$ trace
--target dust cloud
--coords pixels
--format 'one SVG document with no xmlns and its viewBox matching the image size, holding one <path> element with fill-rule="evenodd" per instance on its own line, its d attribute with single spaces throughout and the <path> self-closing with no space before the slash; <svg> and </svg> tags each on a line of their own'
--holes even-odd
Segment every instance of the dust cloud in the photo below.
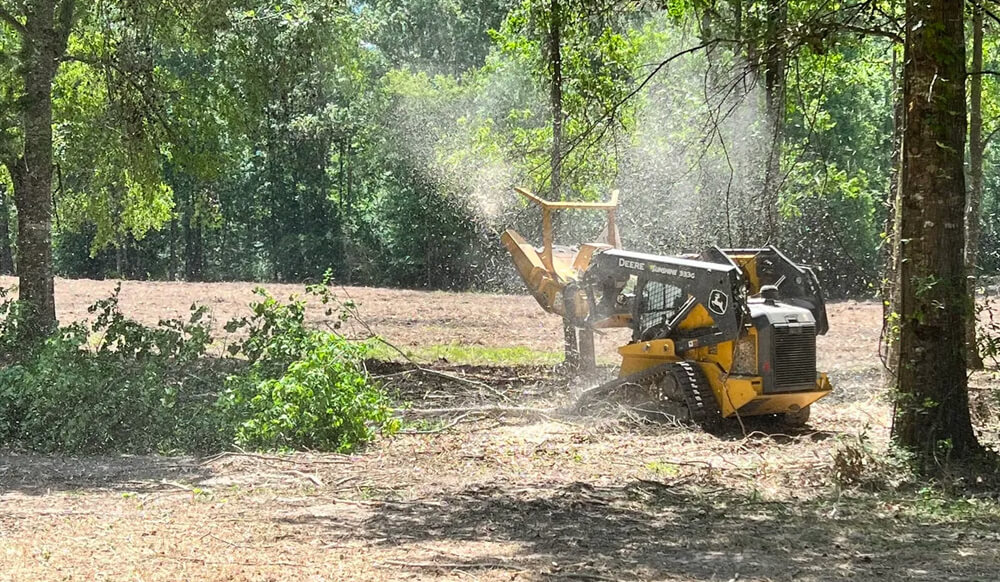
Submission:
<svg viewBox="0 0 1000 582">
<path fill-rule="evenodd" d="M 593 155 L 614 157 L 615 176 L 599 176 L 604 191 L 612 183 L 620 192 L 619 228 L 625 249 L 662 254 L 699 251 L 711 245 L 739 246 L 760 244 L 765 213 L 764 178 L 772 134 L 764 113 L 764 98 L 748 65 L 720 48 L 687 54 L 662 69 L 634 99 L 636 123 L 631 132 L 619 132 Z M 510 65 L 498 65 L 472 78 L 455 79 L 410 72 L 420 89 L 399 94 L 391 122 L 415 169 L 447 204 L 456 206 L 479 226 L 489 257 L 476 257 L 499 275 L 490 281 L 505 289 L 521 287 L 497 238 L 505 227 L 514 227 L 534 242 L 540 242 L 540 214 L 533 208 L 526 208 L 512 188 L 545 179 L 549 168 L 531 168 L 509 140 L 515 112 L 542 116 L 547 109 L 544 88 L 525 71 Z M 603 215 L 581 211 L 556 214 L 557 243 L 574 244 L 595 240 L 603 227 Z M 652 24 L 661 27 L 660 40 L 645 47 L 642 62 L 655 63 L 700 43 L 699 39 L 676 32 L 668 21 Z M 634 81 L 637 85 L 651 69 L 638 70 Z"/>
<path fill-rule="evenodd" d="M 623 242 L 627 248 L 660 254 L 699 251 L 711 245 L 740 246 L 760 243 L 758 236 L 766 211 L 762 194 L 772 135 L 764 113 L 762 93 L 744 63 L 716 52 L 693 54 L 655 76 L 642 96 L 634 142 L 623 154 L 616 183 L 621 192 Z M 684 49 L 679 43 L 663 53 L 669 55 Z"/>
<path fill-rule="evenodd" d="M 528 107 L 523 99 L 537 99 L 526 74 L 500 67 L 477 79 L 458 82 L 447 77 L 430 77 L 422 73 L 416 73 L 417 78 L 428 83 L 437 94 L 398 95 L 391 122 L 396 125 L 398 138 L 424 179 L 446 200 L 460 208 L 473 220 L 490 230 L 502 229 L 521 207 L 513 188 L 526 182 L 526 174 L 509 155 L 499 129 L 515 107 Z"/>
</svg>

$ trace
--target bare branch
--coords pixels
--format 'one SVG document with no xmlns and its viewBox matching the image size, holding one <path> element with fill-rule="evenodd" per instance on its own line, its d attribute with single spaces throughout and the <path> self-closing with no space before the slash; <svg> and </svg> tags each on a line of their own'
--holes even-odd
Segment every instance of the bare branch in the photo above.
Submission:
<svg viewBox="0 0 1000 582">
<path fill-rule="evenodd" d="M 631 91 L 608 108 L 591 124 L 579 135 L 572 140 L 569 146 L 562 154 L 562 158 L 566 159 L 582 144 L 587 141 L 591 134 L 601 125 L 606 122 L 610 124 L 613 120 L 614 116 L 620 108 L 642 91 L 657 74 L 668 65 L 680 57 L 706 49 L 720 43 L 733 43 L 734 41 L 727 39 L 717 38 L 683 50 L 674 54 L 657 64 L 654 69 L 643 78 Z M 533 173 L 548 162 L 543 162 L 528 171 Z M 551 176 L 551 171 L 542 177 L 541 182 L 546 180 Z"/>
<path fill-rule="evenodd" d="M 1000 17 L 998 17 L 995 13 L 984 7 L 983 8 L 984 13 L 988 16 L 995 22 L 999 24 L 1000 24 Z"/>
<path fill-rule="evenodd" d="M 351 306 L 335 298 L 340 307 L 352 317 L 358 324 L 362 326 L 369 335 L 369 339 L 373 339 L 393 350 L 415 367 L 417 371 L 428 375 L 432 375 L 477 387 L 488 391 L 503 400 L 510 401 L 509 397 L 488 384 L 446 372 L 423 367 L 400 348 L 377 334 L 371 326 L 361 315 L 356 306 Z M 346 287 L 340 286 L 346 296 L 350 297 Z M 337 332 L 331 326 L 331 331 Z"/>
<path fill-rule="evenodd" d="M 835 24 L 831 27 L 839 30 L 869 36 L 881 37 L 889 39 L 896 43 L 902 44 L 904 40 L 901 35 L 891 31 L 875 28 L 869 28 L 845 24 Z"/>
<path fill-rule="evenodd" d="M 6 23 L 22 36 L 27 38 L 28 34 L 26 27 L 13 15 L 0 5 L 0 20 Z"/>
</svg>

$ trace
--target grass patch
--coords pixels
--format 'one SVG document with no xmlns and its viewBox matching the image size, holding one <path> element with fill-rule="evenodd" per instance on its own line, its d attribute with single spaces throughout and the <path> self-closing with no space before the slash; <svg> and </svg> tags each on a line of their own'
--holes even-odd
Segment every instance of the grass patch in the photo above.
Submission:
<svg viewBox="0 0 1000 582">
<path fill-rule="evenodd" d="M 448 344 L 435 344 L 404 349 L 408 357 L 419 363 L 433 363 L 443 359 L 453 364 L 476 365 L 493 365 L 510 366 L 541 365 L 548 366 L 555 365 L 563 361 L 562 352 L 536 350 L 522 346 L 502 347 L 493 347 L 450 343 Z M 382 360 L 397 361 L 403 359 L 396 351 L 384 344 L 376 343 L 372 349 L 371 357 Z"/>
</svg>

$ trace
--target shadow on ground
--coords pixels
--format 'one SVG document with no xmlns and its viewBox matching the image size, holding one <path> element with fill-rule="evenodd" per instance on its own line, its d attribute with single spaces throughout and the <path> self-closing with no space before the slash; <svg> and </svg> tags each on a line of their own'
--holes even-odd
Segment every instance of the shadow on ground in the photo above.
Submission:
<svg viewBox="0 0 1000 582">
<path fill-rule="evenodd" d="M 153 490 L 171 486 L 167 482 L 181 481 L 186 482 L 198 481 L 210 476 L 210 469 L 199 464 L 198 460 L 192 457 L 140 456 L 117 455 L 76 457 L 27 454 L 0 453 L 0 494 L 15 491 L 30 495 L 42 495 L 55 491 L 71 491 L 121 489 L 132 491 Z"/>
<path fill-rule="evenodd" d="M 385 503 L 368 519 L 359 535 L 382 547 L 440 544 L 449 551 L 441 554 L 442 570 L 459 569 L 468 572 L 490 569 L 521 571 L 529 577 L 575 579 L 785 580 L 875 579 L 940 580 L 994 580 L 1000 565 L 996 548 L 1000 524 L 957 520 L 926 524 L 875 499 L 781 503 L 758 502 L 726 491 L 698 492 L 642 479 L 620 487 L 595 487 L 581 483 L 519 487 L 480 486 L 413 503 Z M 496 542 L 521 548 L 513 559 L 462 550 L 466 542 Z M 340 531 L 337 519 L 308 517 L 292 519 L 297 524 Z M 414 565 L 427 574 L 427 564 Z M 406 570 L 406 563 L 394 565 Z"/>
</svg>

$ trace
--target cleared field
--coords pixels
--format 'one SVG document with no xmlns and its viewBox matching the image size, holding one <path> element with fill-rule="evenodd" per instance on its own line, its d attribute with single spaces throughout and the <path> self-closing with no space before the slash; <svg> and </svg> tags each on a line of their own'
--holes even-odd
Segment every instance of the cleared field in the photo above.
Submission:
<svg viewBox="0 0 1000 582">
<path fill-rule="evenodd" d="M 626 417 L 586 418 L 502 411 L 502 407 L 542 409 L 568 402 L 571 389 L 544 363 L 561 349 L 560 321 L 543 313 L 530 297 L 350 288 L 339 293 L 358 302 L 366 323 L 394 344 L 436 361 L 436 367 L 483 382 L 488 387 L 407 373 L 396 363 L 373 365 L 400 400 L 421 409 L 496 406 L 490 414 L 456 412 L 425 415 L 404 434 L 378 442 L 356 456 L 223 454 L 208 458 L 146 457 L 72 458 L 0 452 L 0 580 L 386 580 L 409 579 L 544 580 L 823 580 L 835 579 L 994 580 L 1000 570 L 1000 513 L 992 499 L 956 500 L 914 490 L 883 491 L 839 490 L 833 478 L 835 450 L 862 434 L 876 450 L 886 442 L 890 407 L 881 399 L 878 345 L 882 307 L 873 303 L 838 303 L 830 306 L 831 332 L 820 340 L 820 366 L 830 373 L 837 393 L 817 405 L 809 428 L 784 435 L 765 425 L 733 426 L 727 434 L 711 435 L 679 427 L 644 424 Z M 121 299 L 125 312 L 147 323 L 184 314 L 192 302 L 210 305 L 218 324 L 242 313 L 253 284 L 123 283 Z M 58 281 L 60 319 L 86 318 L 86 306 L 111 292 L 113 281 Z M 601 358 L 612 361 L 620 335 L 600 339 Z M 484 365 L 512 354 L 532 365 Z M 299 292 L 299 286 L 269 285 L 277 296 Z M 462 358 L 481 359 L 477 366 L 462 365 Z"/>
<path fill-rule="evenodd" d="M 434 347 L 461 346 L 475 353 L 476 348 L 522 348 L 543 357 L 546 353 L 561 358 L 562 332 L 560 318 L 544 313 L 531 296 L 436 292 L 353 287 L 337 289 L 339 299 L 355 301 L 365 322 L 376 332 L 401 348 L 430 353 Z M 248 283 L 195 283 L 123 281 L 120 296 L 123 312 L 144 323 L 153 324 L 164 318 L 186 317 L 193 303 L 210 307 L 217 332 L 231 318 L 245 315 L 256 285 Z M 881 328 L 881 307 L 875 303 L 842 302 L 830 305 L 831 332 L 819 339 L 820 366 L 826 369 L 845 366 L 861 371 L 878 368 L 878 339 Z M 88 318 L 87 307 L 114 292 L 117 281 L 73 280 L 56 279 L 58 317 L 64 323 Z M 616 361 L 615 348 L 627 338 L 627 332 L 613 330 L 597 338 L 600 357 L 610 363 Z M 265 289 L 280 299 L 304 292 L 301 285 L 267 284 Z M 311 313 L 315 325 L 333 324 L 335 317 L 324 318 L 322 310 L 316 309 Z M 350 323 L 345 333 L 363 335 L 367 332 L 356 324 Z M 0 276 L 0 287 L 13 287 L 17 279 Z"/>
</svg>

